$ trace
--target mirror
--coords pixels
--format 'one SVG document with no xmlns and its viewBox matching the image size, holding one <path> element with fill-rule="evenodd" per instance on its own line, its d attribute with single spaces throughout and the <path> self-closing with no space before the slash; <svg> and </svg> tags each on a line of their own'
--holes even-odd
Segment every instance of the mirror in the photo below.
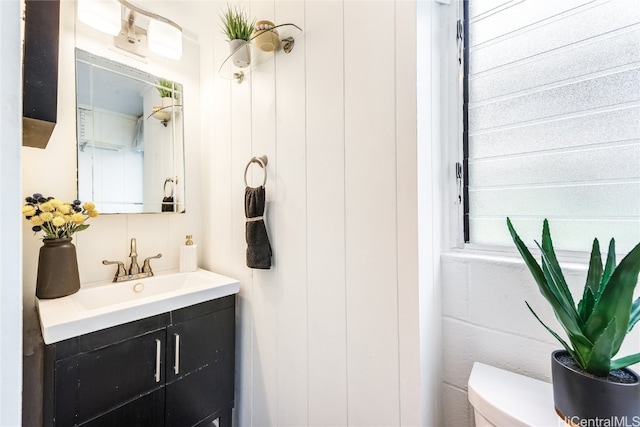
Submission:
<svg viewBox="0 0 640 427">
<path fill-rule="evenodd" d="M 136 213 L 185 212 L 184 187 L 183 89 L 181 84 L 157 77 L 123 64 L 76 49 L 77 162 L 78 170 L 78 200 L 93 201 L 101 213 Z"/>
</svg>

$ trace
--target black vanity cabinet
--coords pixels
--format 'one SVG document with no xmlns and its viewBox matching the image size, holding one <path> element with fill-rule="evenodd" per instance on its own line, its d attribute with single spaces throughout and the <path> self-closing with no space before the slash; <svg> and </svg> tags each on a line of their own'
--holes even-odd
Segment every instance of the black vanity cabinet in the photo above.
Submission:
<svg viewBox="0 0 640 427">
<path fill-rule="evenodd" d="M 45 347 L 44 426 L 65 426 L 109 427 L 116 426 L 159 427 L 206 426 L 218 418 L 220 427 L 231 425 L 231 413 L 234 401 L 235 295 L 225 297 L 58 342 Z"/>
</svg>

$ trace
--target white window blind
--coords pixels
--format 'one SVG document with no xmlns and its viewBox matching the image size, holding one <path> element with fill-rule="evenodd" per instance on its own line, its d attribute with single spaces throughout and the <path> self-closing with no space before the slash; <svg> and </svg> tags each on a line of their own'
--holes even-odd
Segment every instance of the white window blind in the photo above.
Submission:
<svg viewBox="0 0 640 427">
<path fill-rule="evenodd" d="M 627 252 L 640 241 L 640 2 L 636 0 L 468 0 L 468 175 L 469 243 L 512 246 L 504 218 L 511 217 L 520 235 L 539 239 L 543 218 L 549 218 L 556 248 L 571 250 L 589 250 L 593 238 L 598 237 L 604 252 L 611 237 L 615 237 L 618 252 Z"/>
</svg>

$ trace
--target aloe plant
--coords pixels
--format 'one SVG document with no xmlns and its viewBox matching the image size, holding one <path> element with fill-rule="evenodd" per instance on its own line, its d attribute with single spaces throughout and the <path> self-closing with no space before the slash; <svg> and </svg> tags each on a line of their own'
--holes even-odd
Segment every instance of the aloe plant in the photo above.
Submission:
<svg viewBox="0 0 640 427">
<path fill-rule="evenodd" d="M 616 267 L 615 242 L 612 238 L 610 242 L 606 262 L 603 267 L 598 240 L 594 238 L 587 276 L 582 298 L 576 306 L 560 267 L 553 246 L 548 221 L 544 219 L 542 235 L 542 245 L 536 242 L 541 251 L 541 266 L 536 260 L 516 232 L 509 218 L 507 218 L 507 225 L 516 246 L 533 276 L 542 294 L 551 305 L 557 319 L 567 334 L 570 344 L 565 341 L 542 321 L 527 302 L 526 305 L 536 318 L 562 345 L 570 355 L 585 371 L 597 376 L 606 377 L 611 370 L 619 369 L 640 362 L 640 352 L 614 360 L 626 335 L 640 319 L 640 297 L 633 302 L 633 295 L 640 271 L 640 242 L 623 259 Z"/>
</svg>

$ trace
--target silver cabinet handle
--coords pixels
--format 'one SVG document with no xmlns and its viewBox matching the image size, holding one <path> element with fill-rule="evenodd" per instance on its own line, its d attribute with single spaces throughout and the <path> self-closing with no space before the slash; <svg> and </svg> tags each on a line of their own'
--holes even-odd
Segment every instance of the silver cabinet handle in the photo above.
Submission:
<svg viewBox="0 0 640 427">
<path fill-rule="evenodd" d="M 179 359 L 180 353 L 180 335 L 176 333 L 175 335 L 174 333 L 175 341 L 175 355 L 174 372 L 175 374 L 179 374 L 179 367 L 180 363 Z"/>
<path fill-rule="evenodd" d="M 154 377 L 156 382 L 160 382 L 160 371 L 161 345 L 161 341 L 158 339 L 156 339 L 156 362 L 155 373 Z"/>
</svg>

